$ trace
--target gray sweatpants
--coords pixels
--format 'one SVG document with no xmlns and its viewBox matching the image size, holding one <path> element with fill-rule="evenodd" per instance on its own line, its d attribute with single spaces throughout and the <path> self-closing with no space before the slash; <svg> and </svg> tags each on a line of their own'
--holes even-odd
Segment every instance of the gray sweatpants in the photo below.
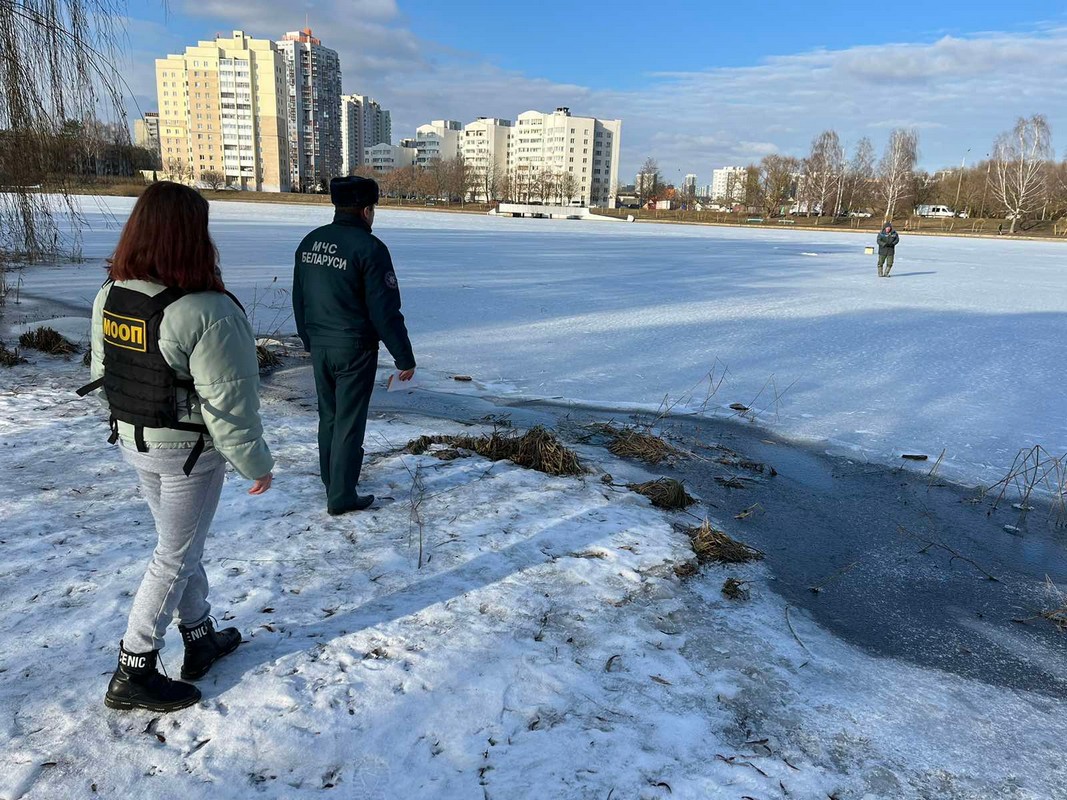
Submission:
<svg viewBox="0 0 1067 800">
<path fill-rule="evenodd" d="M 121 449 L 125 461 L 137 471 L 143 492 L 155 521 L 158 538 L 156 547 L 133 602 L 123 643 L 128 652 L 140 653 L 161 649 L 164 644 L 164 634 L 176 611 L 181 625 L 194 626 L 206 619 L 210 612 L 207 577 L 201 562 L 206 538 L 217 507 L 224 479 L 226 462 L 213 448 L 204 451 L 190 476 L 184 475 L 183 466 L 189 454 L 188 449 L 152 449 L 144 454 L 123 445 Z"/>
</svg>

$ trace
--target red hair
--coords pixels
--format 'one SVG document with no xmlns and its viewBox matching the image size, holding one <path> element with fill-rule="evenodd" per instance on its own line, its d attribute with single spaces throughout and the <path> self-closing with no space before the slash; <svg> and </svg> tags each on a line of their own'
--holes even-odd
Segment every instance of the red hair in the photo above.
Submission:
<svg viewBox="0 0 1067 800">
<path fill-rule="evenodd" d="M 218 270 L 218 253 L 208 231 L 209 206 L 207 201 L 195 190 L 175 182 L 161 181 L 151 185 L 142 193 L 125 225 L 115 252 L 109 260 L 109 275 L 112 280 L 147 280 L 189 291 L 226 291 Z"/>
</svg>

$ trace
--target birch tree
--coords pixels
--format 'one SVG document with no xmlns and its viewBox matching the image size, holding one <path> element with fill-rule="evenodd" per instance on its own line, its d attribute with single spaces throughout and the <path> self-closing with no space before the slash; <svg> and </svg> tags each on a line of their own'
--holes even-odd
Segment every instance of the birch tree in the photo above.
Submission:
<svg viewBox="0 0 1067 800">
<path fill-rule="evenodd" d="M 827 213 L 831 206 L 834 206 L 832 213 L 836 213 L 837 209 L 835 200 L 839 197 L 839 189 L 844 169 L 844 152 L 837 134 L 834 130 L 826 130 L 813 140 L 810 153 L 804 161 L 803 178 L 805 211 L 810 215 L 815 213 L 817 225 L 821 216 Z"/>
<path fill-rule="evenodd" d="M 1046 175 L 1052 155 L 1051 134 L 1049 125 L 1044 115 L 1034 115 L 1028 119 L 1020 117 L 1012 130 L 1000 134 L 995 141 L 992 156 L 992 168 L 989 176 L 990 190 L 1011 221 L 1010 233 L 1014 233 L 1020 219 L 1040 205 L 1046 186 Z"/>
<path fill-rule="evenodd" d="M 869 138 L 863 137 L 857 142 L 853 157 L 847 165 L 842 183 L 842 195 L 841 199 L 842 207 L 852 211 L 867 205 L 871 197 L 870 187 L 874 177 L 875 151 Z"/>
<path fill-rule="evenodd" d="M 918 140 L 915 131 L 904 129 L 893 129 L 879 165 L 878 174 L 879 181 L 878 190 L 885 207 L 884 221 L 891 221 L 899 206 L 904 204 L 910 196 L 914 178 L 914 170 L 918 155 Z"/>
</svg>

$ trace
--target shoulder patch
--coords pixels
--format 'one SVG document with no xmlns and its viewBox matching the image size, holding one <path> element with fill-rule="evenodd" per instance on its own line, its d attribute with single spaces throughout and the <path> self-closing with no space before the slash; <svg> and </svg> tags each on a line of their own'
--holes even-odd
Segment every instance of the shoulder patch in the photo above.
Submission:
<svg viewBox="0 0 1067 800">
<path fill-rule="evenodd" d="M 390 271 L 385 276 L 384 281 L 387 287 L 391 289 L 398 289 L 398 284 L 397 279 L 394 272 Z"/>
</svg>

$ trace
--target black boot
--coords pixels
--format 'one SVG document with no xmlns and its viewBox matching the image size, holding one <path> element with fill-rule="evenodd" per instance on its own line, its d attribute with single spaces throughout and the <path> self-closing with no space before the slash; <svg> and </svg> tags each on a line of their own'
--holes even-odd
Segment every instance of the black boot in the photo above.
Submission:
<svg viewBox="0 0 1067 800">
<path fill-rule="evenodd" d="M 178 626 L 185 646 L 185 657 L 181 672 L 182 680 L 196 680 L 204 676 L 216 661 L 235 650 L 243 639 L 237 628 L 231 627 L 216 632 L 212 619 L 208 618 L 195 627 Z"/>
<path fill-rule="evenodd" d="M 120 644 L 120 656 L 118 666 L 110 682 L 105 698 L 105 705 L 110 708 L 123 710 L 142 709 L 165 713 L 193 705 L 201 699 L 201 692 L 195 686 L 170 679 L 157 671 L 158 650 L 136 655 L 128 651 Z"/>
<path fill-rule="evenodd" d="M 340 508 L 328 508 L 328 514 L 332 516 L 338 516 L 348 513 L 362 511 L 368 509 L 373 503 L 376 497 L 372 494 L 367 494 L 357 498 L 357 499 L 352 505 Z"/>
</svg>

